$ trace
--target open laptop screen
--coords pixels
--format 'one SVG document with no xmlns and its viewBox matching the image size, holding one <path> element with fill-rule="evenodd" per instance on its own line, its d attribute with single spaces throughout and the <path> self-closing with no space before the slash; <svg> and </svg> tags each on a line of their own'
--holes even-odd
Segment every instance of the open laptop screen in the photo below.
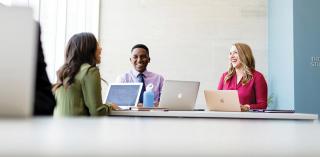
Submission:
<svg viewBox="0 0 320 157">
<path fill-rule="evenodd" d="M 195 105 L 199 89 L 200 83 L 201 82 L 195 81 L 189 81 L 169 80 L 165 80 L 162 90 L 159 106 L 159 107 L 164 108 L 166 108 L 170 110 L 183 111 L 189 111 L 193 110 Z"/>
<path fill-rule="evenodd" d="M 240 104 L 238 96 L 238 91 L 236 90 L 214 90 L 216 91 L 210 90 L 204 90 L 205 98 L 208 110 L 213 111 L 218 111 L 235 112 L 239 112 L 241 111 Z"/>
<path fill-rule="evenodd" d="M 106 100 L 106 102 L 110 103 L 114 103 L 121 107 L 121 106 L 125 106 L 129 107 L 132 106 L 136 106 L 138 102 L 140 94 L 142 87 L 142 83 L 111 83 L 109 86 L 107 93 Z"/>
</svg>

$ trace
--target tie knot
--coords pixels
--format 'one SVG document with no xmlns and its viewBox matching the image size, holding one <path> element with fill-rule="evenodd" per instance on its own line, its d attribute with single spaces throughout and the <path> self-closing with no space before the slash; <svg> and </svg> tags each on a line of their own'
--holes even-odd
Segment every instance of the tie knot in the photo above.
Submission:
<svg viewBox="0 0 320 157">
<path fill-rule="evenodd" d="M 143 82 L 144 84 L 144 74 L 141 73 L 137 75 L 137 77 L 139 81 L 139 82 Z"/>
<path fill-rule="evenodd" d="M 137 75 L 137 78 L 138 82 L 141 82 L 143 86 L 142 87 L 142 88 L 139 99 L 139 103 L 143 103 L 143 94 L 145 90 L 145 86 L 144 77 L 145 77 L 144 74 L 140 73 Z"/>
<path fill-rule="evenodd" d="M 142 73 L 140 73 L 136 76 L 139 78 L 143 78 L 144 76 L 144 74 Z"/>
</svg>

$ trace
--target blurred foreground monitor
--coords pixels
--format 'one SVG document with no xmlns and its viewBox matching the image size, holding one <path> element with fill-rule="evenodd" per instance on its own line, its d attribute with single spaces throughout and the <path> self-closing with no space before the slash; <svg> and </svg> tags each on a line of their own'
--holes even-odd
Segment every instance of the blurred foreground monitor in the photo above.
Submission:
<svg viewBox="0 0 320 157">
<path fill-rule="evenodd" d="M 33 19 L 32 9 L 19 7 L 0 7 L 0 72 L 0 117 L 29 117 L 32 115 L 34 91 L 34 81 L 36 61 L 36 24 Z"/>
</svg>

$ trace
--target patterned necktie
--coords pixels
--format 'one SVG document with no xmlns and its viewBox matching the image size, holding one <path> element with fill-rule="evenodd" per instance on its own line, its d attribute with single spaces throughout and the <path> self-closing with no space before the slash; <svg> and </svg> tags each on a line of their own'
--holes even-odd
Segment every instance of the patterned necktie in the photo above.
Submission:
<svg viewBox="0 0 320 157">
<path fill-rule="evenodd" d="M 137 77 L 138 81 L 142 83 L 143 84 L 140 95 L 139 99 L 139 103 L 143 103 L 143 94 L 146 89 L 145 86 L 144 78 L 144 74 L 141 73 L 137 75 Z"/>
</svg>

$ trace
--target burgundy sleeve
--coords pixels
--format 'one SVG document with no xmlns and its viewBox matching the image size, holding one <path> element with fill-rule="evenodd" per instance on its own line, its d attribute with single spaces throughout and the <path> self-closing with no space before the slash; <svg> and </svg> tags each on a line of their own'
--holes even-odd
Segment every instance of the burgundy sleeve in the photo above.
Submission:
<svg viewBox="0 0 320 157">
<path fill-rule="evenodd" d="M 223 90 L 224 80 L 225 74 L 222 74 L 221 79 L 220 77 L 220 81 L 218 85 L 218 90 Z"/>
<path fill-rule="evenodd" d="M 258 75 L 256 78 L 254 87 L 255 89 L 256 100 L 256 104 L 248 104 L 250 105 L 250 109 L 266 109 L 267 107 L 267 85 L 266 81 L 263 76 L 264 75 Z"/>
</svg>

